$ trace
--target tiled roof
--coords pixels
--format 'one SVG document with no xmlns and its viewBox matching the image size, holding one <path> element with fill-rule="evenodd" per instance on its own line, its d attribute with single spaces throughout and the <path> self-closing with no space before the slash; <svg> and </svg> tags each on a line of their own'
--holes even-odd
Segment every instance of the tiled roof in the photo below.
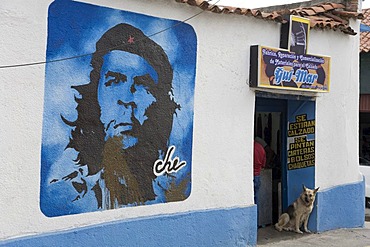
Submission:
<svg viewBox="0 0 370 247">
<path fill-rule="evenodd" d="M 360 52 L 369 52 L 370 50 L 370 32 L 361 32 L 360 37 Z M 370 9 L 366 9 L 362 11 L 364 17 L 362 21 L 362 24 L 364 24 L 368 26 L 370 26 Z"/>
<path fill-rule="evenodd" d="M 292 15 L 296 15 L 310 19 L 310 24 L 311 28 L 339 30 L 346 34 L 355 35 L 356 33 L 349 25 L 349 18 L 356 18 L 360 19 L 363 17 L 361 13 L 349 11 L 346 10 L 345 5 L 338 3 L 322 3 L 307 7 L 289 8 L 273 11 L 266 12 L 262 9 L 253 9 L 213 5 L 203 0 L 176 0 L 177 2 L 184 3 L 201 8 L 201 9 L 215 13 L 232 14 L 251 16 L 267 20 L 271 20 L 282 23 L 286 23 L 288 20 L 287 16 Z"/>
</svg>

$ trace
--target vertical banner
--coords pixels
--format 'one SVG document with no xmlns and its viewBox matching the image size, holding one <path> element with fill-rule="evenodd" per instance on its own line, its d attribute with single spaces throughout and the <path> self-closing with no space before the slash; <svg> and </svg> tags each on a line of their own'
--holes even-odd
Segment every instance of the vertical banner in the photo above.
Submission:
<svg viewBox="0 0 370 247">
<path fill-rule="evenodd" d="M 310 28 L 310 21 L 309 19 L 297 16 L 290 16 L 289 37 L 288 45 L 289 49 L 289 51 L 294 53 L 297 54 L 307 54 L 308 46 L 308 40 Z"/>
</svg>

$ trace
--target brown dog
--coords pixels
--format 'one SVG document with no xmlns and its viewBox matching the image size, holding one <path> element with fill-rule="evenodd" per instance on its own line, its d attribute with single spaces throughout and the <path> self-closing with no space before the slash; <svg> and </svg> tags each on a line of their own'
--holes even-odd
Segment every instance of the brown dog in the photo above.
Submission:
<svg viewBox="0 0 370 247">
<path fill-rule="evenodd" d="M 313 209 L 315 198 L 316 194 L 319 189 L 319 187 L 314 190 L 306 188 L 303 184 L 303 191 L 300 196 L 297 200 L 293 202 L 293 204 L 288 207 L 286 212 L 282 214 L 279 218 L 278 223 L 275 224 L 275 229 L 279 231 L 285 230 L 286 231 L 294 231 L 297 233 L 304 233 L 300 229 L 303 223 L 305 233 L 310 233 L 307 227 L 309 217 Z"/>
</svg>

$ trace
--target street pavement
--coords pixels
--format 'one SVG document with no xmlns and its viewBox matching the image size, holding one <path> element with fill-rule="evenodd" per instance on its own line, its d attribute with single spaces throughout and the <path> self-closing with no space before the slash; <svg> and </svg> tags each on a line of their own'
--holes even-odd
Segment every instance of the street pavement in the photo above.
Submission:
<svg viewBox="0 0 370 247">
<path fill-rule="evenodd" d="M 318 233 L 310 233 L 299 234 L 292 232 L 279 232 L 274 229 L 272 225 L 258 230 L 258 235 L 257 246 L 270 247 L 268 246 L 280 247 L 300 247 L 298 246 L 307 247 L 335 247 L 370 247 L 370 209 L 366 209 L 365 214 L 365 224 L 363 228 L 340 229 Z"/>
</svg>

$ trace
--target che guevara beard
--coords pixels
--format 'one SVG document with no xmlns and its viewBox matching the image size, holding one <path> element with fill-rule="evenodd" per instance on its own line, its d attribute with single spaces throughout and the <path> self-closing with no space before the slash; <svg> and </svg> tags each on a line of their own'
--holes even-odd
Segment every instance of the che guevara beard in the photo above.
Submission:
<svg viewBox="0 0 370 247">
<path fill-rule="evenodd" d="M 104 145 L 102 162 L 103 166 L 103 177 L 105 185 L 106 198 L 102 198 L 105 204 L 105 208 L 110 209 L 119 207 L 123 205 L 131 204 L 135 204 L 139 205 L 144 203 L 149 200 L 154 200 L 156 195 L 154 194 L 152 182 L 155 177 L 152 171 L 153 160 L 157 159 L 158 157 L 148 158 L 148 150 L 138 144 L 127 149 L 123 149 L 122 144 L 123 136 L 115 136 L 107 139 Z"/>
</svg>

